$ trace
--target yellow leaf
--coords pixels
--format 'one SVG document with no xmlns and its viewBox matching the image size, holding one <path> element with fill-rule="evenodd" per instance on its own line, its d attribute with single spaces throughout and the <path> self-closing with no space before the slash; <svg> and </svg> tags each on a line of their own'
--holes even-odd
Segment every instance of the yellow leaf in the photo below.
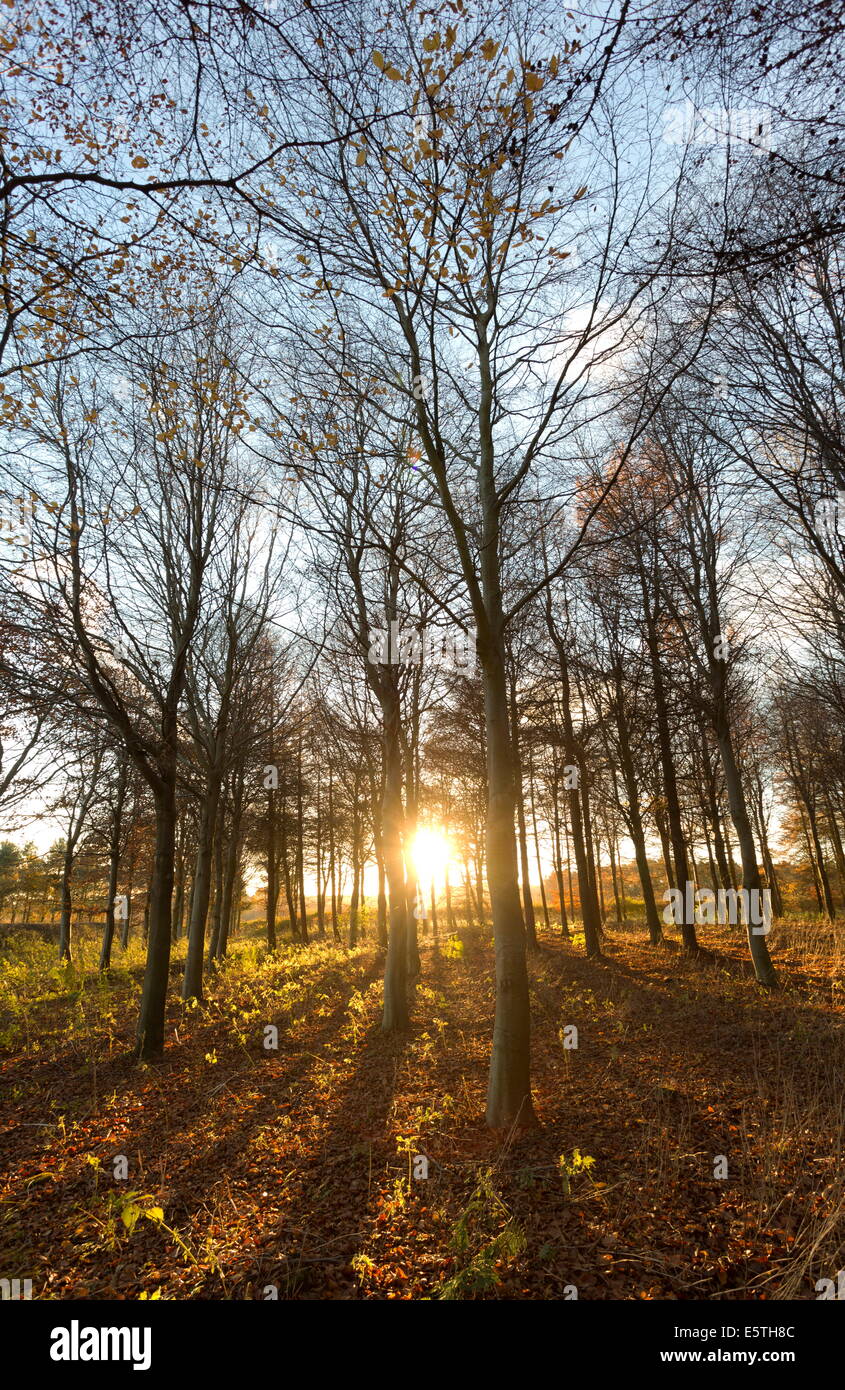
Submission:
<svg viewBox="0 0 845 1390">
<path fill-rule="evenodd" d="M 144 156 L 136 155 L 132 160 L 132 167 L 136 169 L 148 168 L 148 162 Z"/>
<path fill-rule="evenodd" d="M 367 156 L 367 152 L 365 148 L 363 148 L 357 153 L 355 163 L 358 168 L 366 163 Z"/>
<path fill-rule="evenodd" d="M 587 186 L 583 186 L 575 193 L 573 201 L 577 201 L 584 197 L 587 192 Z"/>
<path fill-rule="evenodd" d="M 499 49 L 498 43 L 491 39 L 487 39 L 481 46 L 481 51 L 483 56 L 487 62 L 491 62 L 495 57 Z"/>
<path fill-rule="evenodd" d="M 544 78 L 540 75 L 529 71 L 526 75 L 526 89 L 531 92 L 535 92 L 541 90 L 544 85 Z"/>
<path fill-rule="evenodd" d="M 385 62 L 384 55 L 379 51 L 374 51 L 372 58 L 376 66 L 380 71 L 384 71 L 385 67 Z"/>
</svg>

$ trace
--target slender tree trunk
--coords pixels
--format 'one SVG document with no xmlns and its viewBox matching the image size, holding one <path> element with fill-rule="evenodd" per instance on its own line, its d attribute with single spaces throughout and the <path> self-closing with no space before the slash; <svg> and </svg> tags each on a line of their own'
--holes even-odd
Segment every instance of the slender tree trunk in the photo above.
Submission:
<svg viewBox="0 0 845 1390">
<path fill-rule="evenodd" d="M 835 919 L 836 913 L 830 881 L 824 861 L 824 854 L 818 827 L 818 819 L 814 805 L 809 796 L 804 800 L 818 868 L 819 877 L 823 893 L 825 913 L 831 920 Z"/>
<path fill-rule="evenodd" d="M 845 899 L 845 853 L 829 795 L 824 793 L 824 802 L 827 815 L 830 842 L 834 852 L 834 857 L 840 884 L 840 892 Z"/>
<path fill-rule="evenodd" d="M 224 838 L 226 831 L 226 814 L 221 804 L 216 828 L 214 850 L 214 897 L 209 948 L 209 965 L 213 964 L 217 961 L 222 923 L 223 878 L 224 866 Z"/>
<path fill-rule="evenodd" d="M 817 910 L 819 915 L 823 916 L 825 912 L 819 875 L 803 807 L 803 801 L 799 801 L 798 809 L 802 827 L 803 836 L 815 892 L 817 900 Z"/>
<path fill-rule="evenodd" d="M 538 870 L 544 925 L 547 933 L 551 932 L 551 925 L 544 876 L 542 866 L 534 790 L 533 767 L 529 757 L 529 782 L 531 805 L 532 826 L 536 861 Z"/>
<path fill-rule="evenodd" d="M 386 949 L 388 941 L 387 913 L 386 875 L 380 835 L 379 833 L 377 852 L 378 893 L 377 904 L 377 935 L 379 948 Z"/>
<path fill-rule="evenodd" d="M 570 939 L 570 935 L 565 900 L 561 835 L 561 810 L 559 802 L 559 780 L 556 771 L 551 783 L 552 805 L 552 823 L 555 861 L 554 868 L 558 890 L 561 933 L 564 939 Z"/>
<path fill-rule="evenodd" d="M 305 825 L 304 816 L 302 757 L 302 741 L 301 736 L 298 743 L 297 778 L 297 826 L 296 869 L 300 911 L 300 926 L 299 935 L 303 944 L 307 944 L 309 938 L 308 931 L 307 908 L 305 887 L 304 854 Z"/>
<path fill-rule="evenodd" d="M 203 999 L 203 962 L 206 928 L 211 891 L 211 879 L 213 848 L 216 832 L 218 840 L 222 833 L 222 817 L 220 813 L 220 777 L 215 773 L 210 777 L 201 806 L 197 835 L 197 847 L 188 931 L 188 945 L 181 994 L 182 1000 Z"/>
<path fill-rule="evenodd" d="M 239 875 L 239 856 L 240 816 L 237 812 L 233 815 L 225 864 L 221 921 L 216 958 L 221 959 L 226 956 L 230 927 L 233 916 L 233 904 L 236 909 L 235 890 Z"/>
<path fill-rule="evenodd" d="M 623 913 L 620 901 L 618 886 L 616 857 L 615 846 L 615 838 L 612 830 L 608 830 L 608 846 L 611 870 L 612 888 L 616 913 L 616 918 L 619 925 L 623 925 Z"/>
<path fill-rule="evenodd" d="M 672 890 L 677 887 L 671 855 L 671 848 L 666 817 L 662 810 L 656 807 L 653 813 L 656 827 L 661 844 L 661 852 L 668 889 Z"/>
<path fill-rule="evenodd" d="M 773 915 L 778 918 L 783 915 L 783 900 L 768 840 L 765 811 L 763 799 L 763 789 L 759 777 L 755 777 L 754 804 L 756 808 L 757 829 L 768 887 L 771 893 Z M 845 878 L 842 885 L 845 887 Z"/>
<path fill-rule="evenodd" d="M 601 955 L 599 935 L 600 926 L 598 901 L 588 856 L 588 848 L 582 812 L 582 801 L 578 784 L 581 779 L 581 769 L 571 711 L 571 692 L 566 647 L 554 626 L 550 611 L 547 606 L 547 624 L 558 654 L 558 664 L 561 687 L 561 710 L 564 750 L 567 768 L 575 769 L 575 779 L 568 788 L 569 816 L 578 882 L 581 917 L 585 938 L 585 950 L 588 957 L 597 957 Z"/>
<path fill-rule="evenodd" d="M 156 835 L 153 872 L 149 896 L 148 937 L 147 959 L 137 1033 L 136 1054 L 139 1060 L 152 1060 L 161 1056 L 164 1049 L 164 1031 L 171 944 L 170 920 L 174 873 L 176 830 L 175 776 L 155 790 L 156 822 Z"/>
<path fill-rule="evenodd" d="M 518 706 L 516 694 L 515 677 L 511 678 L 509 694 L 514 776 L 514 792 L 516 801 L 521 882 L 525 935 L 529 949 L 537 949 L 536 918 L 531 890 L 525 809 Z"/>
<path fill-rule="evenodd" d="M 341 942 L 338 917 L 336 854 L 333 782 L 331 767 L 329 773 L 329 861 L 330 883 L 330 915 L 334 942 Z"/>
<path fill-rule="evenodd" d="M 446 904 L 447 930 L 451 933 L 455 933 L 457 929 L 452 902 L 452 893 L 448 865 L 445 871 L 445 894 Z"/>
<path fill-rule="evenodd" d="M 732 819 L 739 843 L 742 866 L 742 886 L 760 902 L 761 884 L 752 830 L 730 730 L 725 715 L 720 711 L 717 715 L 716 732 Z M 777 979 L 762 928 L 753 926 L 750 913 L 746 929 L 757 981 L 769 988 L 777 987 Z"/>
<path fill-rule="evenodd" d="M 126 915 L 123 921 L 121 933 L 121 949 L 124 951 L 128 949 L 131 919 L 132 903 L 134 880 L 135 861 L 134 856 L 130 862 L 129 879 L 127 884 L 126 901 Z"/>
<path fill-rule="evenodd" d="M 677 784 L 677 780 L 657 630 L 647 591 L 645 576 L 641 569 L 640 575 L 643 592 L 643 609 L 646 620 L 647 647 L 649 651 L 661 768 L 674 870 L 675 886 L 681 891 L 685 905 L 682 926 L 683 947 L 690 952 L 697 952 L 698 946 L 694 919 L 687 921 L 685 884 L 691 880 L 684 837 Z"/>
<path fill-rule="evenodd" d="M 268 790 L 267 857 L 266 862 L 267 891 L 266 920 L 268 947 L 269 954 L 275 953 L 277 946 L 277 936 L 276 923 L 279 891 L 276 843 L 276 812 L 275 789 L 271 786 Z"/>
<path fill-rule="evenodd" d="M 639 789 L 637 784 L 628 726 L 621 700 L 621 690 L 617 682 L 617 697 L 615 712 L 620 758 L 620 768 L 628 801 L 627 819 L 629 832 L 634 846 L 635 858 L 643 896 L 646 923 L 651 943 L 655 945 L 661 942 L 663 933 L 648 862 L 644 829 L 639 806 Z"/>
<path fill-rule="evenodd" d="M 530 1011 L 525 932 L 519 895 L 516 845 L 514 767 L 501 630 L 495 611 L 500 601 L 497 582 L 493 598 L 494 628 L 483 651 L 488 793 L 486 860 L 493 921 L 496 970 L 496 1004 L 492 1053 L 487 1096 L 487 1124 L 493 1129 L 530 1124 L 534 1119 L 530 1088 Z"/>
<path fill-rule="evenodd" d="M 63 869 L 60 890 L 60 900 L 61 906 L 59 936 L 59 960 L 70 962 L 72 958 L 71 948 L 72 938 L 72 901 L 71 882 L 74 854 L 69 831 L 68 841 L 63 860 Z"/>
<path fill-rule="evenodd" d="M 112 813 L 111 831 L 109 849 L 109 870 L 106 913 L 99 963 L 100 972 L 110 969 L 115 926 L 115 901 L 118 885 L 120 844 L 128 776 L 126 762 L 122 759 L 119 764 L 114 806 Z"/>
<path fill-rule="evenodd" d="M 385 680 L 381 688 L 384 783 L 382 798 L 382 839 L 389 898 L 389 923 L 387 952 L 385 961 L 383 1027 L 385 1032 L 400 1032 L 409 1027 L 408 988 L 407 905 L 403 845 L 402 759 L 400 733 L 400 711 L 398 690 L 394 681 Z"/>
<path fill-rule="evenodd" d="M 421 959 L 419 949 L 417 907 L 421 904 L 423 913 L 425 909 L 425 900 L 421 890 L 418 878 L 414 876 L 409 882 L 407 928 L 408 970 L 409 978 L 416 979 L 421 973 Z"/>
<path fill-rule="evenodd" d="M 297 924 L 297 911 L 292 878 L 290 870 L 288 835 L 284 798 L 282 798 L 281 807 L 280 829 L 281 847 L 281 861 L 288 912 L 288 919 L 292 937 L 295 941 L 298 935 Z"/>
<path fill-rule="evenodd" d="M 355 948 L 358 943 L 358 923 L 359 901 L 360 867 L 357 844 L 353 848 L 353 882 L 350 902 L 349 925 L 349 942 L 350 948 Z"/>
<path fill-rule="evenodd" d="M 316 878 L 316 896 L 317 930 L 320 940 L 326 937 L 324 905 L 325 899 L 325 892 L 323 876 L 323 864 L 321 783 L 319 763 L 317 769 L 315 836 Z"/>
</svg>

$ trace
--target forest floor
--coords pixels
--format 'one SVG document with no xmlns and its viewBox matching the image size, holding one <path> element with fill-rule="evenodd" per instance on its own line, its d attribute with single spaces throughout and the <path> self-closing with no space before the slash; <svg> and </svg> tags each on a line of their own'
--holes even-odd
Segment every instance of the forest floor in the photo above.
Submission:
<svg viewBox="0 0 845 1390">
<path fill-rule="evenodd" d="M 537 1128 L 495 1136 L 482 1124 L 493 1011 L 493 955 L 489 933 L 470 927 L 437 948 L 424 939 L 409 1034 L 391 1038 L 380 1032 L 381 957 L 369 942 L 354 951 L 325 944 L 290 948 L 269 961 L 256 941 L 237 942 L 201 1008 L 186 1009 L 172 993 L 164 1063 L 138 1067 L 129 1060 L 141 965 L 117 968 L 106 982 L 79 967 L 53 968 L 41 993 L 1 1010 L 0 1275 L 33 1279 L 33 1298 L 364 1299 L 462 1297 L 562 1299 L 814 1299 L 816 1280 L 833 1277 L 845 1262 L 845 1180 L 842 1091 L 845 1074 L 845 967 L 827 926 L 779 927 L 772 945 L 783 988 L 769 995 L 752 981 L 741 928 L 707 929 L 708 954 L 691 961 L 674 944 L 651 948 L 638 928 L 611 928 L 599 962 L 547 932 L 530 964 L 533 1011 L 533 1081 Z"/>
</svg>

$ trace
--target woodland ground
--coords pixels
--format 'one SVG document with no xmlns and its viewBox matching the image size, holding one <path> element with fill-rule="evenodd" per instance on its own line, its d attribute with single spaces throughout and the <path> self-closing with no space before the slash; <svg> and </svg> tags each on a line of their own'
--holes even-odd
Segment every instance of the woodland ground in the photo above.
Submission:
<svg viewBox="0 0 845 1390">
<path fill-rule="evenodd" d="M 128 1059 L 141 974 L 140 945 L 102 982 L 93 970 L 94 942 L 86 943 L 87 964 L 59 969 L 47 944 L 13 937 L 1 966 L 0 1274 L 33 1279 L 33 1298 L 227 1299 L 298 1298 L 563 1298 L 573 1284 L 581 1299 L 814 1299 L 816 1279 L 834 1277 L 845 1260 L 842 1078 L 845 1074 L 845 960 L 828 924 L 791 924 L 777 928 L 771 941 L 783 988 L 769 995 L 753 984 L 740 928 L 705 928 L 709 954 L 687 960 L 675 944 L 650 948 L 640 928 L 611 928 L 599 963 L 547 933 L 530 964 L 534 1015 L 533 1072 L 538 1128 L 508 1137 L 486 1132 L 482 1115 L 492 1024 L 492 943 L 478 926 L 436 949 L 425 937 L 409 1035 L 393 1039 L 380 1032 L 381 958 L 370 941 L 354 952 L 333 945 L 291 946 L 269 961 L 257 939 L 236 941 L 202 1008 L 186 1010 L 175 997 L 184 944 L 175 953 L 166 1058 L 161 1065 L 137 1067 Z M 409 1153 L 429 1156 L 429 1178 L 409 1176 Z M 114 1180 L 114 1155 L 128 1158 L 128 1181 Z M 264 1027 L 279 1028 L 278 1051 L 264 1050 Z M 578 1028 L 578 1050 L 564 1049 L 565 1026 Z M 716 1156 L 727 1158 L 728 1177 L 714 1178 Z"/>
</svg>

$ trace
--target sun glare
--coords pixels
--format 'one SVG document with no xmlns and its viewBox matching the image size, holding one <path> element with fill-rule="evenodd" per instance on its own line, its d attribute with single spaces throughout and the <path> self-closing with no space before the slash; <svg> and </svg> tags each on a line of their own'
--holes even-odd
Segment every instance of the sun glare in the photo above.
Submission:
<svg viewBox="0 0 845 1390">
<path fill-rule="evenodd" d="M 442 879 L 446 866 L 451 857 L 450 845 L 445 835 L 441 831 L 427 828 L 418 831 L 414 839 L 412 850 L 412 858 L 416 872 L 421 882 L 428 883 Z"/>
</svg>

